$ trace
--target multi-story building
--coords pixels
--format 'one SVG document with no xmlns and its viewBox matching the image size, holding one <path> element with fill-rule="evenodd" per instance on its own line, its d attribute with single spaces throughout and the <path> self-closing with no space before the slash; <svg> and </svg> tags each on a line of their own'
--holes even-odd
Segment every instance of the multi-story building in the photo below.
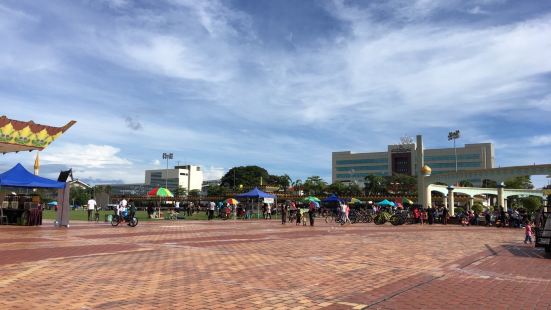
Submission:
<svg viewBox="0 0 551 310">
<path fill-rule="evenodd" d="M 359 153 L 352 153 L 348 151 L 332 153 L 332 182 L 340 181 L 343 182 L 356 182 L 363 186 L 364 178 L 369 175 L 389 176 L 395 174 L 415 175 L 420 168 L 416 167 L 416 144 L 400 144 L 398 145 L 389 145 L 387 151 L 383 152 Z M 494 148 L 492 143 L 480 143 L 476 144 L 467 144 L 463 147 L 456 148 L 456 153 L 453 148 L 431 149 L 424 149 L 424 162 L 432 168 L 432 174 L 451 172 L 455 171 L 456 167 L 456 158 L 455 154 L 457 154 L 457 170 L 487 169 L 495 167 Z M 482 180 L 468 180 L 475 185 L 480 185 Z"/>
<path fill-rule="evenodd" d="M 192 190 L 201 190 L 203 182 L 203 173 L 200 166 L 188 165 L 183 165 L 179 166 L 176 166 L 172 169 L 145 170 L 145 185 L 154 187 L 159 186 L 164 187 L 166 183 L 168 187 L 171 191 L 174 191 L 180 187 L 185 188 L 188 192 Z"/>
</svg>

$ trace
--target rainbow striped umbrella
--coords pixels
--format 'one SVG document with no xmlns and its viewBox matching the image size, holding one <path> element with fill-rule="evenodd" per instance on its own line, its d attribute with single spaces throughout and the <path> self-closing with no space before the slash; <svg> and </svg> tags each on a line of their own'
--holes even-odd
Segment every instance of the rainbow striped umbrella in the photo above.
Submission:
<svg viewBox="0 0 551 310">
<path fill-rule="evenodd" d="M 174 196 L 169 189 L 162 187 L 157 187 L 148 192 L 148 196 L 165 197 L 174 197 Z"/>
<path fill-rule="evenodd" d="M 236 199 L 232 198 L 229 198 L 225 200 L 225 202 L 231 205 L 237 205 L 239 203 Z"/>
</svg>

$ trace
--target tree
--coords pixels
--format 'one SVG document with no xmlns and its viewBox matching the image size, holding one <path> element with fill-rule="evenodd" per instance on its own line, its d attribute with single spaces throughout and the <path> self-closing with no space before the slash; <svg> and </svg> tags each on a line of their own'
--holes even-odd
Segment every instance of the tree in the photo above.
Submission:
<svg viewBox="0 0 551 310">
<path fill-rule="evenodd" d="M 229 191 L 230 190 L 226 187 L 218 185 L 210 185 L 207 189 L 207 195 L 210 196 L 225 196 Z M 191 196 L 191 191 L 190 194 Z"/>
<path fill-rule="evenodd" d="M 515 177 L 508 180 L 503 183 L 505 183 L 505 187 L 509 188 L 518 189 L 533 189 L 534 187 L 531 181 L 530 176 L 518 176 L 520 177 Z"/>
<path fill-rule="evenodd" d="M 200 192 L 200 190 L 196 189 L 192 189 L 194 190 L 190 190 L 188 196 L 189 197 L 198 197 Z"/>
<path fill-rule="evenodd" d="M 482 203 L 477 201 L 476 203 L 475 201 L 471 207 L 471 211 L 472 210 L 478 214 L 481 214 L 483 210 L 484 207 Z"/>
<path fill-rule="evenodd" d="M 346 191 L 347 193 L 348 186 L 342 182 L 338 181 L 336 182 L 331 184 L 326 188 L 327 192 L 336 194 L 336 195 L 340 196 L 345 195 Z"/>
<path fill-rule="evenodd" d="M 173 194 L 176 196 L 186 196 L 187 192 L 187 189 L 182 186 L 178 186 L 178 187 Z"/>
<path fill-rule="evenodd" d="M 316 195 L 322 193 L 327 185 L 327 183 L 320 178 L 322 177 L 316 176 L 311 176 L 306 179 L 303 186 L 305 191 L 306 191 L 311 195 Z"/>
<path fill-rule="evenodd" d="M 95 185 L 93 188 L 93 192 L 96 194 L 102 193 L 109 194 L 111 193 L 111 186 L 109 185 Z"/>
<path fill-rule="evenodd" d="M 292 186 L 294 191 L 298 191 L 303 189 L 303 183 L 301 179 L 296 179 L 295 181 L 291 183 Z"/>
<path fill-rule="evenodd" d="M 221 183 L 227 185 L 227 187 L 231 187 L 236 188 L 242 185 L 245 187 L 250 187 L 259 186 L 262 180 L 267 183 L 270 181 L 270 176 L 266 170 L 258 166 L 241 166 L 232 168 L 221 178 Z"/>
<path fill-rule="evenodd" d="M 71 188 L 70 189 L 70 197 L 71 203 L 72 201 L 74 205 L 79 205 L 81 206 L 87 203 L 91 196 L 90 190 L 85 189 L 78 187 L 73 187 Z"/>
<path fill-rule="evenodd" d="M 278 186 L 278 187 L 286 192 L 291 183 L 291 178 L 286 174 L 280 176 L 274 175 L 269 175 L 269 177 L 267 181 L 268 184 Z"/>
<path fill-rule="evenodd" d="M 521 203 L 522 205 L 530 215 L 538 211 L 543 207 L 542 203 L 541 198 L 533 196 L 528 196 L 530 197 L 525 197 L 521 198 Z"/>
<path fill-rule="evenodd" d="M 366 182 L 365 183 L 365 191 L 366 195 L 370 196 L 371 195 L 380 195 L 384 194 L 385 190 L 385 179 L 381 176 L 373 175 L 369 175 L 364 178 Z"/>
<path fill-rule="evenodd" d="M 484 179 L 482 182 L 482 188 L 497 188 L 497 182 L 493 180 L 488 179 Z"/>
<path fill-rule="evenodd" d="M 474 186 L 473 183 L 467 180 L 462 180 L 459 182 L 459 186 L 464 187 L 472 187 Z"/>
<path fill-rule="evenodd" d="M 362 191 L 359 185 L 355 183 L 350 183 L 345 189 L 345 193 L 343 194 L 350 196 L 357 196 L 361 194 L 362 192 Z"/>
</svg>

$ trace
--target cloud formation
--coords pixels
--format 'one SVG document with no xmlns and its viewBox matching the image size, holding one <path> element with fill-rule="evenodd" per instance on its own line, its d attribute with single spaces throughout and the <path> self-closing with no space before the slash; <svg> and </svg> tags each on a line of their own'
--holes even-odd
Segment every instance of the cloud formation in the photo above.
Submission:
<svg viewBox="0 0 551 310">
<path fill-rule="evenodd" d="M 513 145 L 528 152 L 541 163 L 551 147 L 545 138 L 551 128 L 542 116 L 551 111 L 549 84 L 551 80 L 551 5 L 544 2 L 522 2 L 501 0 L 349 2 L 345 1 L 256 1 L 245 4 L 240 1 L 208 1 L 168 0 L 146 5 L 138 1 L 122 0 L 58 1 L 43 7 L 31 2 L 7 2 L 0 5 L 0 34 L 4 43 L 0 49 L 0 101 L 8 116 L 57 124 L 76 118 L 78 124 L 52 145 L 61 149 L 43 153 L 51 164 L 74 164 L 91 177 L 135 181 L 143 178 L 143 169 L 155 167 L 151 160 L 168 151 L 175 153 L 175 161 L 201 165 L 214 177 L 232 166 L 254 164 L 264 166 L 272 173 L 287 173 L 297 179 L 319 174 L 329 181 L 332 150 L 381 151 L 404 134 L 423 134 L 429 147 L 449 147 L 445 132 L 460 128 L 465 134 L 459 143 L 495 142 L 497 160 L 503 165 L 518 161 L 517 155 L 497 146 Z M 77 159 L 73 153 L 87 145 L 105 157 Z M 106 178 L 102 175 L 107 166 L 121 175 Z"/>
</svg>

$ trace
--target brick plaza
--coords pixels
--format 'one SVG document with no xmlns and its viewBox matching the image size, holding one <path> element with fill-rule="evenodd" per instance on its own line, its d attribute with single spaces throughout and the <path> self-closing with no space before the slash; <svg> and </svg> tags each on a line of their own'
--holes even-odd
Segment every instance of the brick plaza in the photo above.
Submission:
<svg viewBox="0 0 551 310">
<path fill-rule="evenodd" d="M 72 223 L 70 228 L 55 229 L 49 222 L 40 227 L 0 226 L 0 309 L 522 309 L 551 309 L 551 259 L 545 259 L 543 251 L 523 244 L 523 230 L 434 225 L 378 226 L 371 224 L 339 225 L 320 223 L 319 218 L 316 227 L 282 225 L 277 221 L 166 221 L 141 223 L 136 227 L 114 227 L 101 223 Z"/>
</svg>

